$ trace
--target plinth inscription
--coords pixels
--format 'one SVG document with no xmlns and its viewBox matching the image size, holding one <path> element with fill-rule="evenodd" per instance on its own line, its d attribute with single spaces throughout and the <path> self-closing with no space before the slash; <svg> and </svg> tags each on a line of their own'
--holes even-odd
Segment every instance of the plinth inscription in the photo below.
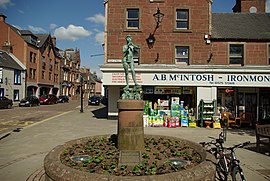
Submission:
<svg viewBox="0 0 270 181">
<path fill-rule="evenodd" d="M 119 164 L 122 165 L 136 165 L 140 163 L 141 161 L 141 153 L 140 151 L 126 150 L 122 150 L 121 152 L 120 150 Z"/>
</svg>

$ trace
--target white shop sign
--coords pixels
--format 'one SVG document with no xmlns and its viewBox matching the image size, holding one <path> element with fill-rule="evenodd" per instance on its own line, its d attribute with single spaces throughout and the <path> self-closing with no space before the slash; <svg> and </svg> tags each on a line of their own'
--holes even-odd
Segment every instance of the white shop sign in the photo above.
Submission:
<svg viewBox="0 0 270 181">
<path fill-rule="evenodd" d="M 242 86 L 263 87 L 270 87 L 270 74 L 222 74 L 200 73 L 136 73 L 136 78 L 139 84 L 144 85 L 175 85 L 180 86 L 178 85 L 193 86 Z M 103 75 L 104 81 L 104 85 L 125 85 L 125 73 L 104 73 Z M 129 80 L 132 84 L 132 79 L 130 74 Z"/>
</svg>

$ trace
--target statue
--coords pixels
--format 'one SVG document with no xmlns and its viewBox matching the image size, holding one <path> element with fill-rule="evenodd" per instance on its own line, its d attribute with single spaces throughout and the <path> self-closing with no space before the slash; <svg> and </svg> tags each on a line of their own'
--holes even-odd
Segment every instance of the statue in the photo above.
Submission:
<svg viewBox="0 0 270 181">
<path fill-rule="evenodd" d="M 136 80 L 136 76 L 134 68 L 133 52 L 137 50 L 135 49 L 139 49 L 141 48 L 137 45 L 133 44 L 132 39 L 132 38 L 129 34 L 128 36 L 127 34 L 126 39 L 127 44 L 123 46 L 123 50 L 124 56 L 122 60 L 122 62 L 125 74 L 126 85 L 124 88 L 124 92 L 122 95 L 122 99 L 141 99 L 141 97 L 140 93 L 141 89 Z M 129 67 L 131 70 L 131 74 L 135 85 L 133 90 L 129 88 Z"/>
</svg>

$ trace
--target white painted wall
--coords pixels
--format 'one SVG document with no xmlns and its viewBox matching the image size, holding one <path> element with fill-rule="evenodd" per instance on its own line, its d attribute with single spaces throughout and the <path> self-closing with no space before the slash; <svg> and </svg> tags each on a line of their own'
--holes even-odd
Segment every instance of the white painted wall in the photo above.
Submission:
<svg viewBox="0 0 270 181">
<path fill-rule="evenodd" d="M 118 86 L 109 86 L 108 89 L 108 117 L 114 116 L 118 116 L 117 102 L 120 98 L 120 87 Z"/>
</svg>

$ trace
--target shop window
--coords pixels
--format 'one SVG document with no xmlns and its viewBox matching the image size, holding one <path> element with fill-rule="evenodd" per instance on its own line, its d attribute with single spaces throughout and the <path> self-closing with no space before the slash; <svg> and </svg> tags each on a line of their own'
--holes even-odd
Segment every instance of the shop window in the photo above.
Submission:
<svg viewBox="0 0 270 181">
<path fill-rule="evenodd" d="M 14 94 L 14 99 L 13 97 L 14 101 L 19 101 L 20 100 L 19 95 L 19 90 L 15 89 L 14 92 L 13 96 Z"/>
<path fill-rule="evenodd" d="M 177 9 L 176 12 L 176 29 L 181 29 L 185 30 L 189 29 L 189 10 L 185 9 Z"/>
<path fill-rule="evenodd" d="M 175 51 L 175 63 L 177 64 L 181 63 L 179 64 L 184 64 L 189 65 L 189 47 L 187 46 L 176 46 Z"/>
<path fill-rule="evenodd" d="M 20 70 L 16 70 L 15 68 L 14 73 L 14 84 L 21 84 L 21 71 Z"/>
<path fill-rule="evenodd" d="M 126 20 L 127 24 L 126 25 L 128 29 L 139 29 L 139 9 L 135 8 L 131 9 L 127 9 Z"/>
<path fill-rule="evenodd" d="M 235 44 L 231 44 L 230 47 L 230 64 L 237 64 L 244 65 L 244 47 L 243 45 Z"/>
</svg>

